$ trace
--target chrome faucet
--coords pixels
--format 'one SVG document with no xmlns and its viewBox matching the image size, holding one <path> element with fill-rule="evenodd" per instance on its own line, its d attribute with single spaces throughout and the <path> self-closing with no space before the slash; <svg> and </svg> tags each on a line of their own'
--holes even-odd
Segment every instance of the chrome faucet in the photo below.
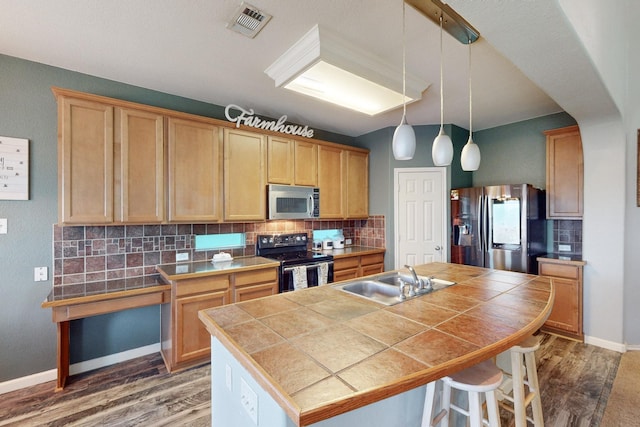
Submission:
<svg viewBox="0 0 640 427">
<path fill-rule="evenodd" d="M 415 293 L 428 292 L 432 290 L 431 278 L 427 278 L 426 284 L 421 278 L 419 278 L 413 267 L 408 265 L 403 266 L 408 269 L 411 273 L 414 281 L 413 286 L 409 289 L 412 290 L 415 296 Z"/>
</svg>

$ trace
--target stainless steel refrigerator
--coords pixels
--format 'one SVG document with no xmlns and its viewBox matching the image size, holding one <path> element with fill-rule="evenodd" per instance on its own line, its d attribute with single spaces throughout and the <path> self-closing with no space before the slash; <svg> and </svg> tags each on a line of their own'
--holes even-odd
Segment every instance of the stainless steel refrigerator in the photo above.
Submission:
<svg viewBox="0 0 640 427">
<path fill-rule="evenodd" d="M 546 252 L 545 197 L 544 191 L 526 184 L 451 189 L 451 262 L 497 269 L 537 274 L 537 264 L 536 257 Z"/>
</svg>

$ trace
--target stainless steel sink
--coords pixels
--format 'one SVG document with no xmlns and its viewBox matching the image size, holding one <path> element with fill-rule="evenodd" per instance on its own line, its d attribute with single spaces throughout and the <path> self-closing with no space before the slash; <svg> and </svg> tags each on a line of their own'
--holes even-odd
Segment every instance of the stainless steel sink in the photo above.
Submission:
<svg viewBox="0 0 640 427">
<path fill-rule="evenodd" d="M 425 292 L 420 292 L 410 295 L 409 292 L 405 292 L 404 298 L 401 298 L 400 291 L 400 284 L 403 282 L 409 286 L 413 286 L 414 280 L 412 275 L 400 272 L 392 272 L 384 274 L 368 279 L 361 280 L 357 279 L 337 286 L 338 289 L 387 305 L 393 305 L 403 301 L 417 297 L 455 284 L 455 282 L 435 278 L 431 278 L 432 290 Z M 421 280 L 426 281 L 429 277 L 423 276 L 418 276 Z"/>
<path fill-rule="evenodd" d="M 390 284 L 399 287 L 401 281 L 412 284 L 414 280 L 412 275 L 400 272 L 393 272 L 389 273 L 374 277 L 374 280 L 384 283 Z M 438 290 L 455 284 L 455 282 L 431 277 L 430 281 L 434 290 Z M 429 277 L 418 275 L 418 278 L 422 280 L 425 284 Z"/>
<path fill-rule="evenodd" d="M 401 301 L 400 296 L 400 287 L 372 280 L 357 280 L 359 281 L 350 282 L 339 287 L 343 290 L 387 305 L 392 305 Z"/>
</svg>

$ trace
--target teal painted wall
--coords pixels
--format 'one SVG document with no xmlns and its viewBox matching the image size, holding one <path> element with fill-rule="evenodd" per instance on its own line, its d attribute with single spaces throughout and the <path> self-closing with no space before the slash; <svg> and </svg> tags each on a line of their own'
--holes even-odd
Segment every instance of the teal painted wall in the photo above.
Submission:
<svg viewBox="0 0 640 427">
<path fill-rule="evenodd" d="M 479 169 L 473 173 L 473 186 L 528 183 L 542 189 L 546 187 L 546 138 L 542 131 L 559 128 L 576 124 L 575 120 L 568 114 L 563 112 L 481 131 L 474 132 L 473 138 L 480 148 L 482 160 Z"/>
<path fill-rule="evenodd" d="M 385 128 L 360 136 L 356 138 L 356 145 L 370 149 L 369 191 L 371 215 L 384 215 L 386 219 L 385 228 L 386 242 L 385 269 L 394 269 L 395 248 L 394 243 L 394 172 L 394 168 L 407 168 L 434 167 L 431 154 L 432 144 L 439 131 L 439 125 L 426 125 L 422 126 L 413 126 L 416 134 L 416 149 L 413 160 L 399 161 L 394 159 L 392 149 L 392 139 L 395 128 Z M 460 153 L 468 137 L 468 131 L 452 125 L 445 125 L 445 132 L 451 137 L 454 144 L 454 155 L 452 166 L 448 168 L 448 188 L 455 186 L 463 187 L 472 185 L 472 173 L 463 171 L 460 165 Z"/>
<path fill-rule="evenodd" d="M 33 282 L 33 267 L 46 265 L 52 275 L 52 225 L 57 222 L 57 106 L 50 86 L 56 86 L 220 119 L 224 119 L 224 107 L 188 99 L 7 56 L 0 54 L 0 135 L 30 139 L 30 199 L 26 201 L 0 201 L 0 218 L 8 218 L 8 234 L 0 236 L 0 366 L 0 382 L 54 369 L 56 362 L 56 328 L 51 319 L 51 310 L 40 307 L 51 289 L 51 282 Z M 71 322 L 71 362 L 75 363 L 159 342 L 159 307 L 152 306 Z M 353 138 L 315 129 L 315 138 L 346 144 L 353 144 Z"/>
</svg>

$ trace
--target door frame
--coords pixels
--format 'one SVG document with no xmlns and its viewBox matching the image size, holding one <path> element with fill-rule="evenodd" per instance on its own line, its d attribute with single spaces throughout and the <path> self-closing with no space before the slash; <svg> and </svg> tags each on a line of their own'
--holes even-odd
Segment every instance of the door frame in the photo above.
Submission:
<svg viewBox="0 0 640 427">
<path fill-rule="evenodd" d="M 399 182 L 399 177 L 402 172 L 439 172 L 441 176 L 443 198 L 442 205 L 442 218 L 443 242 L 442 246 L 443 262 L 448 262 L 449 258 L 449 232 L 448 228 L 449 218 L 448 208 L 449 200 L 449 195 L 447 177 L 447 168 L 441 167 L 420 167 L 416 168 L 394 168 L 394 182 L 393 187 L 394 191 L 394 269 L 398 269 L 399 255 L 398 224 Z"/>
</svg>

